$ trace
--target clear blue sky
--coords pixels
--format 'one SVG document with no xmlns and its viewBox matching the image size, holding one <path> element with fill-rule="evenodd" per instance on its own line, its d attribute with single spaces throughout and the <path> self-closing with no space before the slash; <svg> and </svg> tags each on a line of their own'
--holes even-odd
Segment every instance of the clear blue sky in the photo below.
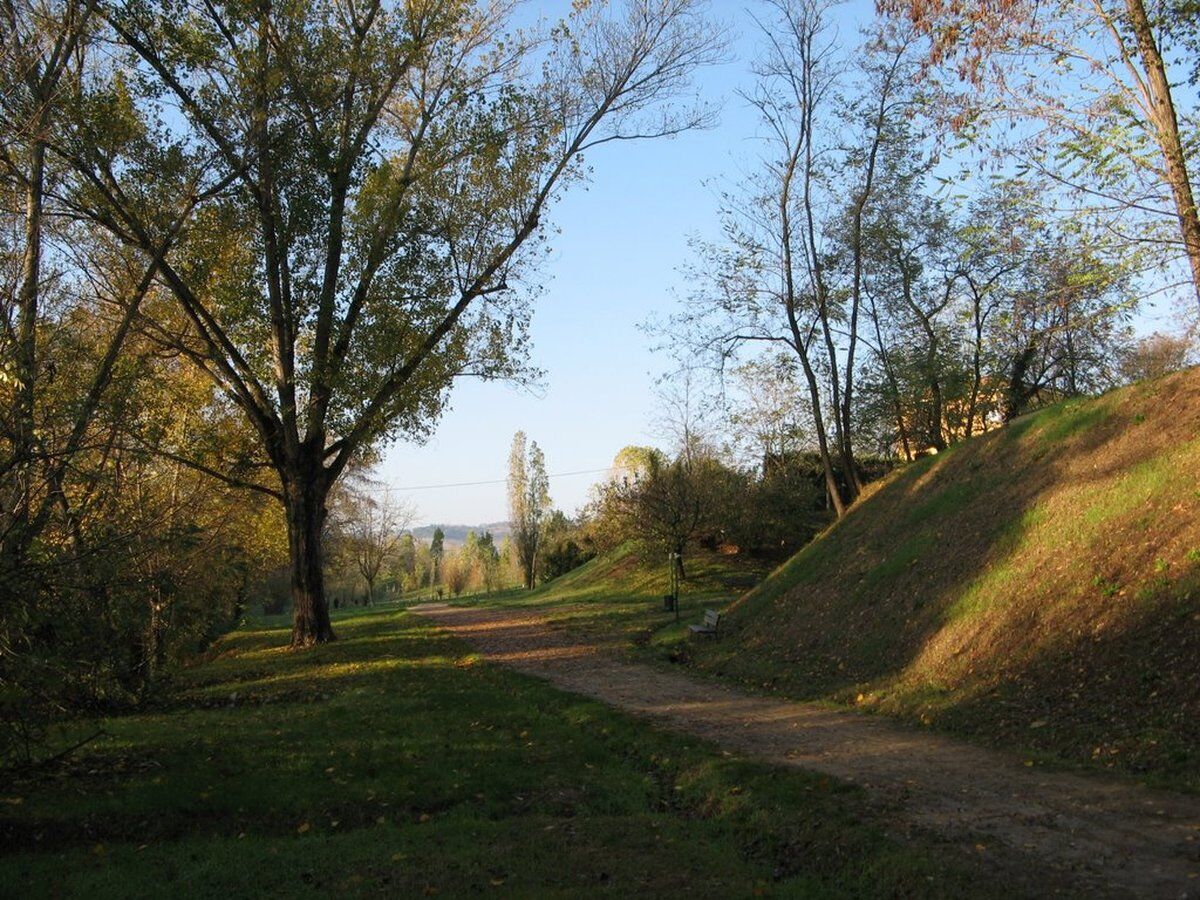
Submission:
<svg viewBox="0 0 1200 900">
<path fill-rule="evenodd" d="M 402 443 L 390 447 L 377 474 L 394 487 L 504 478 L 513 432 L 523 430 L 544 449 L 550 474 L 607 467 L 623 445 L 650 442 L 650 403 L 653 381 L 667 363 L 649 351 L 652 341 L 637 328 L 653 314 L 669 312 L 680 280 L 679 267 L 687 261 L 689 233 L 713 231 L 718 200 L 704 182 L 740 168 L 738 160 L 753 152 L 754 119 L 732 92 L 747 75 L 745 54 L 752 27 L 738 5 L 717 1 L 713 6 L 740 34 L 733 62 L 704 72 L 697 81 L 707 97 L 725 100 L 719 127 L 666 140 L 600 147 L 588 158 L 595 174 L 589 185 L 572 188 L 551 217 L 558 227 L 532 324 L 533 364 L 544 370 L 543 389 L 537 396 L 501 383 L 461 382 L 432 441 L 422 447 Z M 418 523 L 479 524 L 508 518 L 504 484 L 402 492 L 419 508 Z M 583 502 L 596 474 L 551 479 L 551 496 L 557 506 L 571 513 Z M 541 2 L 547 16 L 561 16 L 570 2 Z"/>
<path fill-rule="evenodd" d="M 713 234 L 718 204 L 714 189 L 746 170 L 757 151 L 755 117 L 733 93 L 749 81 L 748 65 L 756 40 L 755 27 L 742 3 L 714 0 L 713 9 L 728 20 L 736 36 L 731 63 L 702 72 L 697 81 L 705 96 L 724 103 L 719 127 L 673 139 L 602 147 L 588 159 L 595 172 L 589 186 L 575 186 L 554 211 L 553 221 L 562 231 L 552 239 L 554 250 L 542 272 L 543 292 L 531 326 L 534 364 L 546 373 L 537 395 L 502 383 L 463 382 L 456 388 L 449 408 L 430 443 L 420 446 L 400 442 L 388 449 L 377 475 L 417 506 L 416 524 L 480 524 L 507 519 L 505 484 L 406 491 L 404 487 L 504 479 L 512 435 L 522 429 L 544 449 L 550 474 L 607 467 L 621 446 L 653 442 L 651 404 L 654 381 L 668 362 L 650 351 L 652 340 L 637 328 L 651 316 L 669 314 L 683 286 L 680 268 L 687 260 L 689 234 Z M 550 479 L 554 504 L 570 513 L 582 504 L 597 474 Z M 839 31 L 848 44 L 874 13 L 874 3 L 855 0 L 840 8 Z M 569 9 L 569 0 L 545 0 L 533 5 L 556 19 Z"/>
<path fill-rule="evenodd" d="M 432 441 L 425 446 L 395 445 L 378 473 L 394 487 L 504 478 L 513 432 L 523 430 L 544 449 L 550 473 L 605 468 L 623 445 L 646 442 L 653 379 L 666 363 L 650 352 L 651 339 L 636 327 L 654 312 L 666 312 L 672 304 L 680 265 L 686 260 L 688 232 L 710 225 L 717 204 L 701 182 L 727 166 L 728 135 L 716 131 L 662 142 L 604 148 L 593 156 L 595 176 L 587 191 L 573 190 L 552 217 L 562 232 L 554 238 L 554 251 L 543 271 L 547 288 L 538 300 L 532 324 L 533 363 L 545 372 L 538 394 L 498 382 L 460 382 Z M 502 520 L 507 516 L 504 484 L 405 493 L 420 507 L 420 522 L 470 524 Z M 594 475 L 551 479 L 552 498 L 559 507 L 572 512 L 583 500 Z"/>
</svg>

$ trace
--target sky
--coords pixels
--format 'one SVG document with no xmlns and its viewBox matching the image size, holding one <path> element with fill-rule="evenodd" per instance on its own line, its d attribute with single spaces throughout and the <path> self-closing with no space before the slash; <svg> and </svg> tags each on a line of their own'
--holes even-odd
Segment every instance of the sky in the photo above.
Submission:
<svg viewBox="0 0 1200 900">
<path fill-rule="evenodd" d="M 530 391 L 495 382 L 464 381 L 455 387 L 450 407 L 427 445 L 399 443 L 389 447 L 377 471 L 378 478 L 417 507 L 417 524 L 482 524 L 507 519 L 506 487 L 503 483 L 411 490 L 407 487 L 504 479 L 513 434 L 521 429 L 545 451 L 548 473 L 588 472 L 549 480 L 555 506 L 571 514 L 586 500 L 588 490 L 624 445 L 654 443 L 651 410 L 655 379 L 669 366 L 664 356 L 650 352 L 655 340 L 638 329 L 648 318 L 670 314 L 682 287 L 680 269 L 689 260 L 688 235 L 714 232 L 718 202 L 712 181 L 744 168 L 744 158 L 754 153 L 755 118 L 732 93 L 745 80 L 751 23 L 730 2 L 713 6 L 729 18 L 738 37 L 732 62 L 704 71 L 696 82 L 706 98 L 725 101 L 718 127 L 669 139 L 601 146 L 587 158 L 594 174 L 588 184 L 573 186 L 551 214 L 557 228 L 531 325 L 533 365 L 545 371 L 540 390 Z M 541 2 L 548 17 L 563 14 L 569 2 Z"/>
<path fill-rule="evenodd" d="M 657 143 L 603 148 L 592 157 L 596 175 L 586 191 L 573 190 L 552 215 L 560 231 L 541 279 L 545 289 L 537 301 L 531 325 L 532 363 L 544 372 L 537 389 L 522 389 L 504 383 L 464 380 L 455 387 L 450 406 L 431 440 L 423 446 L 399 444 L 390 448 L 377 474 L 393 487 L 504 478 L 513 433 L 521 429 L 544 450 L 550 474 L 606 468 L 623 445 L 652 442 L 649 427 L 653 383 L 668 361 L 650 351 L 654 340 L 637 327 L 653 314 L 669 314 L 679 287 L 679 267 L 688 259 L 687 237 L 714 218 L 715 200 L 701 182 L 722 172 L 728 149 L 716 131 Z M 471 524 L 507 518 L 504 484 L 403 492 L 419 507 L 419 522 Z M 554 504 L 570 513 L 582 502 L 597 473 L 550 479 Z"/>
<path fill-rule="evenodd" d="M 415 507 L 414 525 L 495 523 L 507 519 L 505 476 L 512 435 L 521 429 L 544 450 L 554 505 L 574 514 L 622 446 L 664 442 L 651 423 L 655 380 L 671 367 L 665 355 L 651 352 L 655 339 L 639 327 L 652 318 L 669 316 L 686 290 L 681 268 L 689 261 L 689 236 L 715 234 L 720 189 L 750 167 L 757 151 L 755 116 L 735 94 L 739 86 L 749 86 L 756 27 L 741 3 L 718 0 L 712 6 L 728 23 L 734 36 L 730 62 L 701 72 L 695 82 L 705 97 L 723 104 L 718 126 L 665 140 L 620 142 L 598 148 L 587 158 L 594 171 L 590 183 L 574 185 L 553 211 L 552 252 L 540 273 L 541 291 L 531 324 L 532 364 L 545 372 L 538 389 L 522 389 L 501 382 L 462 381 L 455 387 L 448 409 L 431 439 L 423 445 L 401 442 L 388 447 L 375 474 L 383 484 Z M 874 3 L 856 0 L 839 8 L 839 32 L 849 41 L 873 15 Z M 543 0 L 532 5 L 554 19 L 569 11 L 569 0 Z"/>
</svg>

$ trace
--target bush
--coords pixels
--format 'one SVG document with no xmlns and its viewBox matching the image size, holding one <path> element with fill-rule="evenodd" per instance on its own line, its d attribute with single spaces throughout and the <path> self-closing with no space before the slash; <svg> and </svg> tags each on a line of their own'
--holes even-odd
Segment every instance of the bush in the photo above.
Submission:
<svg viewBox="0 0 1200 900">
<path fill-rule="evenodd" d="M 541 577 L 543 581 L 554 579 L 584 564 L 596 556 L 595 549 L 586 549 L 571 536 L 557 538 L 548 547 L 542 558 L 542 572 Z"/>
</svg>

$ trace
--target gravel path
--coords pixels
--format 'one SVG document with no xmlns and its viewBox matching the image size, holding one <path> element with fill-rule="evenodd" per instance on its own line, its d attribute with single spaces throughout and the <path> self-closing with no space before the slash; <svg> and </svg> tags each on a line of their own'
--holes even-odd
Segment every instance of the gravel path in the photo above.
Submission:
<svg viewBox="0 0 1200 900">
<path fill-rule="evenodd" d="M 412 608 L 475 646 L 484 658 L 545 679 L 558 686 L 706 739 L 731 751 L 827 774 L 861 786 L 896 815 L 901 826 L 992 857 L 1001 871 L 1024 870 L 1023 882 L 1037 891 L 1039 873 L 1027 869 L 1031 861 L 1045 873 L 1047 892 L 1064 884 L 1118 896 L 1200 898 L 1200 797 L 1153 791 L 1129 784 L 1026 766 L 1021 759 L 874 717 L 807 704 L 755 696 L 690 678 L 685 674 L 620 661 L 528 611 L 426 604 Z"/>
</svg>

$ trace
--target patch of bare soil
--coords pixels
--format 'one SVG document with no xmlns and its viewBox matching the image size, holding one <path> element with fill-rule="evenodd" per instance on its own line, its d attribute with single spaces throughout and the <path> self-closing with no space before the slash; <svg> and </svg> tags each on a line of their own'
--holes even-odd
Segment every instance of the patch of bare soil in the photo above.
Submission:
<svg viewBox="0 0 1200 900">
<path fill-rule="evenodd" d="M 413 609 L 474 645 L 484 658 L 542 678 L 566 690 L 585 695 L 749 756 L 819 772 L 862 786 L 896 817 L 898 829 L 926 834 L 993 860 L 1000 872 L 1034 865 L 1042 872 L 1024 870 L 1022 881 L 1036 888 L 1042 877 L 1048 894 L 1067 882 L 1083 892 L 1126 896 L 1200 898 L 1200 797 L 1149 790 L 1135 785 L 1027 766 L 1020 758 L 896 724 L 883 719 L 801 703 L 754 696 L 671 672 L 615 660 L 576 635 L 550 627 L 544 619 L 529 611 L 480 609 L 426 603 Z"/>
</svg>

